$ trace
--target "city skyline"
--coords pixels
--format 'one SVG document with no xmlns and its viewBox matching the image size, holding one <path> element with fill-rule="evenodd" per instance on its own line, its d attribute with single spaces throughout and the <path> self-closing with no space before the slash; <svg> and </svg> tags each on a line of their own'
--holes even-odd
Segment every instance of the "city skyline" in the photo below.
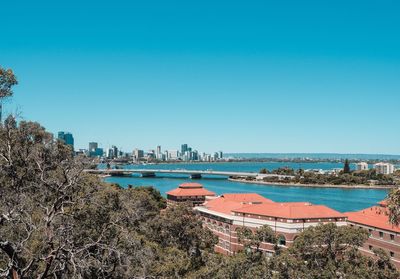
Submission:
<svg viewBox="0 0 400 279">
<path fill-rule="evenodd" d="M 116 1 L 111 4 L 70 1 L 61 8 L 49 1 L 16 3 L 9 1 L 2 4 L 5 26 L 0 43 L 0 60 L 3 67 L 12 68 L 19 80 L 14 97 L 4 104 L 5 113 L 19 111 L 24 119 L 39 122 L 54 134 L 65 129 L 75 135 L 75 148 L 86 148 L 89 141 L 96 141 L 105 147 L 116 145 L 121 149 L 130 151 L 139 146 L 146 150 L 153 149 L 159 144 L 172 147 L 187 142 L 208 153 L 219 150 L 229 153 L 327 153 L 400 154 L 398 121 L 400 98 L 400 38 L 396 35 L 400 27 L 398 13 L 400 4 L 389 1 L 365 1 L 325 3 L 317 1 L 278 3 L 255 1 L 243 5 L 226 1 L 213 2 L 205 1 L 198 5 L 184 2 L 174 5 L 162 1 L 147 3 L 132 1 Z"/>
</svg>

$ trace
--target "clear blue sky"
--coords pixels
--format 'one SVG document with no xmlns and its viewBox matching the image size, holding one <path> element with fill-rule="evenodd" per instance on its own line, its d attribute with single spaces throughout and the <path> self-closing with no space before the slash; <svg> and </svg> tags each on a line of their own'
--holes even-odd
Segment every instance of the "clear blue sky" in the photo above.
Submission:
<svg viewBox="0 0 400 279">
<path fill-rule="evenodd" d="M 38 121 L 52 132 L 62 130 L 71 131 L 74 135 L 77 147 L 87 147 L 88 141 L 97 141 L 105 147 L 114 144 L 128 151 L 136 147 L 148 149 L 160 144 L 169 149 L 177 148 L 181 143 L 187 143 L 202 151 L 223 150 L 227 152 L 323 152 L 400 154 L 400 1 L 231 1 L 80 1 L 2 1 L 1 9 L 0 66 L 14 69 L 20 83 L 15 90 L 15 98 L 6 104 L 8 111 L 20 110 L 25 119 Z"/>
</svg>

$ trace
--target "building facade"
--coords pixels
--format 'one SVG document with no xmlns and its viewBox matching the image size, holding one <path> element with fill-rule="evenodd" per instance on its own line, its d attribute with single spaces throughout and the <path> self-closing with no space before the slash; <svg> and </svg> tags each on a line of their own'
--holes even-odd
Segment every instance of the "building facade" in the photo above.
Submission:
<svg viewBox="0 0 400 279">
<path fill-rule="evenodd" d="M 220 253 L 227 255 L 232 255 L 243 249 L 243 245 L 239 241 L 236 228 L 245 227 L 255 230 L 265 225 L 269 226 L 275 233 L 278 239 L 278 245 L 285 248 L 291 245 L 299 233 L 311 226 L 315 226 L 321 223 L 335 223 L 339 226 L 346 225 L 347 217 L 341 213 L 322 205 L 315 205 L 305 202 L 283 203 L 276 203 L 257 194 L 250 193 L 248 194 L 225 194 L 217 198 L 208 200 L 202 205 L 195 207 L 195 210 L 199 213 L 204 225 L 212 231 L 219 239 L 219 243 L 215 246 L 215 250 Z M 273 254 L 275 243 L 262 243 L 260 249 L 267 254 Z"/>
<path fill-rule="evenodd" d="M 400 227 L 390 224 L 388 216 L 388 210 L 386 207 L 386 202 L 382 202 L 375 206 L 356 212 L 351 212 L 345 213 L 348 217 L 348 223 L 350 226 L 363 228 L 369 232 L 369 237 L 363 247 L 360 247 L 360 251 L 365 255 L 374 256 L 374 249 L 380 248 L 387 252 L 390 257 L 392 262 L 396 265 L 397 268 L 400 268 Z"/>
<path fill-rule="evenodd" d="M 201 205 L 206 201 L 206 197 L 214 197 L 216 193 L 206 190 L 201 184 L 195 183 L 186 183 L 179 185 L 179 187 L 171 191 L 167 192 L 167 205 L 173 205 L 177 203 L 189 202 L 194 206 Z"/>
<path fill-rule="evenodd" d="M 394 171 L 394 166 L 393 164 L 380 162 L 380 163 L 375 164 L 374 167 L 376 171 L 376 173 L 380 174 L 389 175 L 387 174 L 392 174 Z"/>
<path fill-rule="evenodd" d="M 356 171 L 364 171 L 369 169 L 369 167 L 368 163 L 364 162 L 358 162 L 360 163 L 356 163 L 355 166 Z"/>
<path fill-rule="evenodd" d="M 144 151 L 136 148 L 133 152 L 133 156 L 134 160 L 138 161 L 139 160 L 144 157 Z"/>
</svg>

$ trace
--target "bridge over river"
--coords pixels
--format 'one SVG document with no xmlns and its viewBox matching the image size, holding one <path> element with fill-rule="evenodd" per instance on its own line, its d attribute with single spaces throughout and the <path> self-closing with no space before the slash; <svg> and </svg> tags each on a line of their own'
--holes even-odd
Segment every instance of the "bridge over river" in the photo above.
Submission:
<svg viewBox="0 0 400 279">
<path fill-rule="evenodd" d="M 288 175 L 268 174 L 262 174 L 254 172 L 234 172 L 224 171 L 202 170 L 190 170 L 178 169 L 174 170 L 158 169 L 92 169 L 85 170 L 85 172 L 93 174 L 107 175 L 116 176 L 129 176 L 133 174 L 139 174 L 143 177 L 154 177 L 158 174 L 187 174 L 190 178 L 195 179 L 200 179 L 203 175 L 212 176 L 238 177 L 249 177 L 261 179 L 265 177 L 275 177 L 279 179 L 290 179 L 294 177 Z"/>
</svg>

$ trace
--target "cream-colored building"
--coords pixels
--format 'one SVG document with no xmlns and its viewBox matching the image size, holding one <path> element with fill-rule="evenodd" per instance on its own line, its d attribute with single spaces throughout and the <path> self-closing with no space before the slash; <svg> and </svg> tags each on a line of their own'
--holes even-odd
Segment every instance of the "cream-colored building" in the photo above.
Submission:
<svg viewBox="0 0 400 279">
<path fill-rule="evenodd" d="M 355 164 L 356 168 L 357 171 L 361 171 L 368 170 L 369 168 L 369 167 L 368 163 L 364 162 L 360 162 Z"/>
<path fill-rule="evenodd" d="M 394 171 L 394 166 L 393 164 L 380 162 L 380 163 L 375 164 L 374 167 L 377 173 L 380 174 L 392 174 Z"/>
</svg>

